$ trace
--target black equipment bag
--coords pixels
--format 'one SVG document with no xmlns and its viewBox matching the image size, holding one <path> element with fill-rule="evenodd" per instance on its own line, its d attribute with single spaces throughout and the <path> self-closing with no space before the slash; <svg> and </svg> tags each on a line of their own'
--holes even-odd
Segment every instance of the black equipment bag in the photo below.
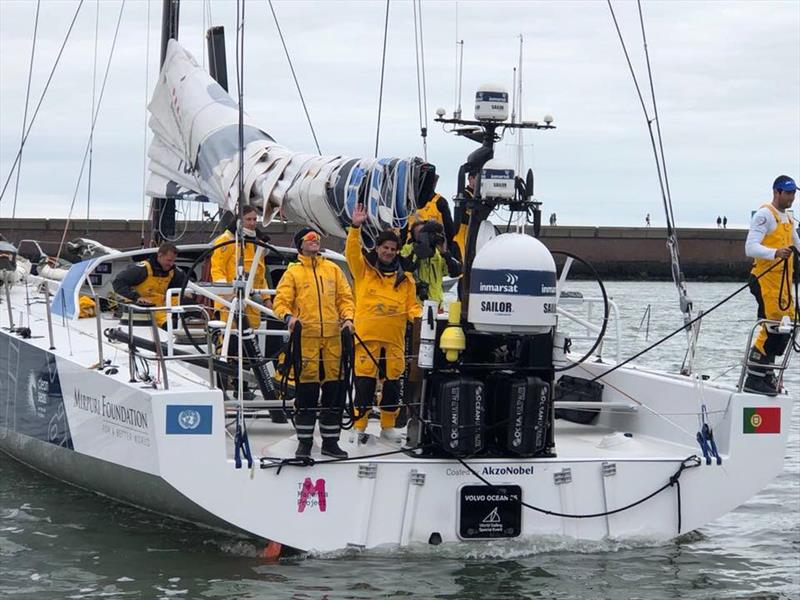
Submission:
<svg viewBox="0 0 800 600">
<path fill-rule="evenodd" d="M 602 401 L 603 384 L 571 376 L 563 375 L 558 381 L 554 389 L 555 417 L 579 424 L 591 424 L 595 422 L 600 411 L 599 408 L 574 409 L 558 408 L 559 401 L 598 402 Z"/>
<path fill-rule="evenodd" d="M 429 423 L 434 434 L 434 441 L 441 443 L 441 449 L 448 454 L 458 456 L 468 456 L 478 453 L 483 449 L 485 441 L 485 421 L 486 401 L 484 385 L 480 380 L 455 375 L 432 377 L 428 408 Z"/>
<path fill-rule="evenodd" d="M 551 423 L 550 385 L 538 377 L 507 373 L 496 373 L 490 376 L 491 434 L 494 448 L 503 453 L 526 457 L 539 455 L 547 450 L 548 433 Z"/>
</svg>

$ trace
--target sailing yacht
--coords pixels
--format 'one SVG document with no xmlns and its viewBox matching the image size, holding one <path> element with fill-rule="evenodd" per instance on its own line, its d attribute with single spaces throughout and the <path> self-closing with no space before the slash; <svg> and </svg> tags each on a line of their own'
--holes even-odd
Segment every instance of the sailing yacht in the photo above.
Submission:
<svg viewBox="0 0 800 600">
<path fill-rule="evenodd" d="M 153 511 L 258 537 L 284 548 L 311 551 L 450 543 L 469 552 L 472 541 L 561 536 L 576 539 L 670 539 L 709 523 L 751 498 L 783 469 L 792 403 L 786 392 L 770 398 L 729 386 L 678 373 L 667 373 L 600 356 L 597 351 L 613 307 L 605 292 L 599 301 L 605 314 L 593 348 L 583 356 L 573 353 L 560 325 L 576 317 L 575 307 L 598 300 L 565 294 L 571 255 L 559 273 L 551 252 L 534 236 L 523 233 L 480 235 L 490 212 L 501 205 L 538 214 L 531 181 L 492 159 L 496 134 L 505 128 L 553 129 L 552 123 L 508 123 L 508 93 L 489 85 L 477 92 L 475 119 L 438 117 L 481 145 L 461 166 L 459 202 L 466 172 L 478 171 L 480 184 L 473 198 L 461 298 L 442 315 L 428 302 L 415 328 L 405 400 L 410 420 L 402 441 L 381 438 L 370 424 L 366 437 L 346 430 L 340 439 L 348 459 L 323 458 L 318 438 L 310 460 L 295 459 L 297 440 L 292 424 L 272 422 L 270 410 L 293 415 L 291 393 L 275 390 L 267 340 L 287 338 L 280 326 L 254 333 L 261 342 L 234 364 L 220 350 L 230 346 L 238 313 L 250 306 L 273 318 L 270 309 L 250 300 L 251 292 L 273 294 L 281 268 L 270 269 L 270 288 L 255 291 L 250 274 L 242 273 L 241 285 L 222 288 L 203 281 L 203 266 L 210 249 L 205 245 L 180 247 L 197 303 L 172 305 L 186 290 L 169 290 L 164 307 L 110 306 L 114 275 L 152 250 L 111 253 L 73 264 L 61 280 L 19 271 L 14 246 L 0 248 L 4 321 L 0 338 L 0 449 L 18 460 L 63 481 Z M 178 42 L 170 38 L 151 103 L 150 194 L 155 197 L 207 199 L 234 213 L 241 204 L 255 205 L 265 221 L 278 214 L 342 237 L 357 204 L 368 208 L 367 234 L 402 226 L 416 207 L 423 162 L 417 158 L 355 158 L 296 153 L 284 147 L 239 110 L 239 106 Z M 255 262 L 292 253 L 260 242 Z M 228 307 L 228 321 L 213 320 L 205 300 Z M 81 298 L 94 299 L 96 315 L 80 319 Z M 155 310 L 171 313 L 164 330 L 154 325 Z M 251 401 L 241 392 L 248 381 L 260 392 Z"/>
</svg>

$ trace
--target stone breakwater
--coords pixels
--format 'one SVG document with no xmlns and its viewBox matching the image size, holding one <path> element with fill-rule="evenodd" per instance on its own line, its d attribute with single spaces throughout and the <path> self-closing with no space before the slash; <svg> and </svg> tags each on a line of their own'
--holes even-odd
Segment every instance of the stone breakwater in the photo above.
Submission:
<svg viewBox="0 0 800 600">
<path fill-rule="evenodd" d="M 590 261 L 603 279 L 646 279 L 667 280 L 671 278 L 665 230 L 661 228 L 614 227 L 543 226 L 540 240 L 550 249 L 568 251 Z M 695 280 L 745 280 L 751 263 L 744 255 L 744 243 L 747 232 L 743 229 L 688 229 L 678 229 L 682 265 L 687 278 Z M 77 237 L 87 237 L 120 249 L 130 249 L 140 247 L 142 235 L 142 222 L 134 220 L 77 220 L 71 222 L 67 234 L 67 240 Z M 0 233 L 8 240 L 16 244 L 25 239 L 39 240 L 44 251 L 55 253 L 66 223 L 64 219 L 0 219 Z M 189 222 L 180 243 L 197 243 L 209 241 L 214 230 L 214 224 L 202 222 Z M 274 244 L 291 246 L 291 236 L 297 226 L 289 223 L 272 223 L 268 229 Z M 325 243 L 328 248 L 341 252 L 344 240 L 328 238 Z M 149 240 L 150 224 L 145 222 L 144 239 Z M 573 274 L 585 274 L 577 264 L 573 268 Z M 184 223 L 178 223 L 177 231 L 184 230 Z M 25 251 L 29 243 L 19 249 Z"/>
</svg>

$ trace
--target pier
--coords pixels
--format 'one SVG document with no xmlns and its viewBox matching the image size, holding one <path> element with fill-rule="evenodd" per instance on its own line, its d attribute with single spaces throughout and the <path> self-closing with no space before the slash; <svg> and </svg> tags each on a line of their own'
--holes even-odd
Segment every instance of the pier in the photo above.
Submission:
<svg viewBox="0 0 800 600">
<path fill-rule="evenodd" d="M 604 279 L 640 279 L 669 280 L 671 276 L 665 228 L 627 227 L 542 226 L 540 239 L 549 249 L 572 252 L 590 262 Z M 744 256 L 745 229 L 713 229 L 679 228 L 677 232 L 682 266 L 687 279 L 712 281 L 745 280 L 752 262 Z M 117 249 L 130 249 L 142 246 L 142 222 L 138 220 L 74 220 L 69 223 L 66 240 L 85 236 Z M 25 239 L 39 240 L 46 252 L 55 254 L 67 223 L 65 219 L 0 219 L 0 233 L 9 241 L 16 244 Z M 210 240 L 215 231 L 215 224 L 206 222 L 177 222 L 176 227 L 178 234 L 184 232 L 178 243 L 202 243 Z M 271 223 L 268 228 L 272 243 L 279 245 L 291 245 L 291 237 L 297 226 L 290 223 Z M 326 238 L 323 246 L 340 252 L 343 248 L 344 240 Z M 150 223 L 145 222 L 144 241 L 147 245 L 150 238 Z M 578 275 L 580 271 L 576 264 L 572 271 Z"/>
</svg>

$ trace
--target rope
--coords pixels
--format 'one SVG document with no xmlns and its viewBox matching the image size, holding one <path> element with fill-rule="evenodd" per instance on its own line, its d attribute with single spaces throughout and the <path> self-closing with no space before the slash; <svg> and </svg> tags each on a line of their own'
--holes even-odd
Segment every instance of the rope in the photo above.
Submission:
<svg viewBox="0 0 800 600">
<path fill-rule="evenodd" d="M 382 105 L 385 69 L 385 64 L 388 34 L 389 6 L 390 0 L 386 0 L 386 5 L 384 31 L 383 50 L 382 54 L 379 98 L 377 120 L 376 133 L 375 150 L 374 155 L 377 159 L 378 154 Z"/>
<path fill-rule="evenodd" d="M 21 153 L 24 145 L 25 131 L 27 123 L 27 119 L 29 104 L 32 74 L 37 37 L 40 8 L 40 0 L 37 1 L 33 37 L 30 59 L 29 64 L 29 69 L 26 88 L 26 95 L 21 135 L 20 152 Z M 21 163 L 17 169 L 14 193 L 14 199 L 12 211 L 12 219 L 15 218 L 21 169 Z"/>
<path fill-rule="evenodd" d="M 36 108 L 23 138 L 16 156 L 0 193 L 0 201 L 2 200 L 12 176 L 21 158 L 23 147 L 26 142 L 53 77 L 79 13 L 84 1 L 85 0 L 81 0 L 73 17 L 61 46 L 37 104 Z"/>
<path fill-rule="evenodd" d="M 126 0 L 123 0 L 118 17 L 114 35 L 98 100 L 96 110 L 93 115 L 89 139 L 84 153 L 78 178 L 62 236 L 58 249 L 57 258 L 60 258 L 76 200 L 91 144 L 93 133 L 99 113 L 110 69 L 111 63 L 114 53 Z"/>
<path fill-rule="evenodd" d="M 627 364 L 668 340 L 695 323 L 699 321 L 718 308 L 749 287 L 749 283 L 742 286 L 702 313 L 671 333 L 620 363 L 612 367 L 600 375 L 599 374 L 589 381 L 596 381 Z M 781 261 L 777 262 L 758 275 L 757 280 L 786 260 L 786 258 Z"/>
<path fill-rule="evenodd" d="M 296 73 L 281 29 L 278 20 L 272 1 L 273 0 L 269 0 L 269 6 L 287 59 L 296 88 L 300 97 L 304 112 L 311 131 L 318 154 L 322 155 L 320 147 L 310 116 L 306 103 L 304 99 Z"/>
<path fill-rule="evenodd" d="M 700 466 L 700 460 L 696 455 L 692 455 L 682 460 L 677 470 L 664 485 L 647 495 L 624 506 L 615 509 L 593 513 L 571 514 L 548 510 L 525 502 L 520 499 L 519 503 L 526 508 L 546 515 L 564 518 L 579 519 L 603 517 L 620 513 L 635 507 L 649 500 L 668 488 L 677 485 L 678 506 L 677 510 L 678 532 L 680 534 L 682 527 L 681 498 L 679 480 L 684 470 Z M 493 489 L 498 490 L 503 487 L 492 483 L 487 480 L 462 459 L 454 456 L 460 464 L 468 470 L 483 483 Z"/>
</svg>

